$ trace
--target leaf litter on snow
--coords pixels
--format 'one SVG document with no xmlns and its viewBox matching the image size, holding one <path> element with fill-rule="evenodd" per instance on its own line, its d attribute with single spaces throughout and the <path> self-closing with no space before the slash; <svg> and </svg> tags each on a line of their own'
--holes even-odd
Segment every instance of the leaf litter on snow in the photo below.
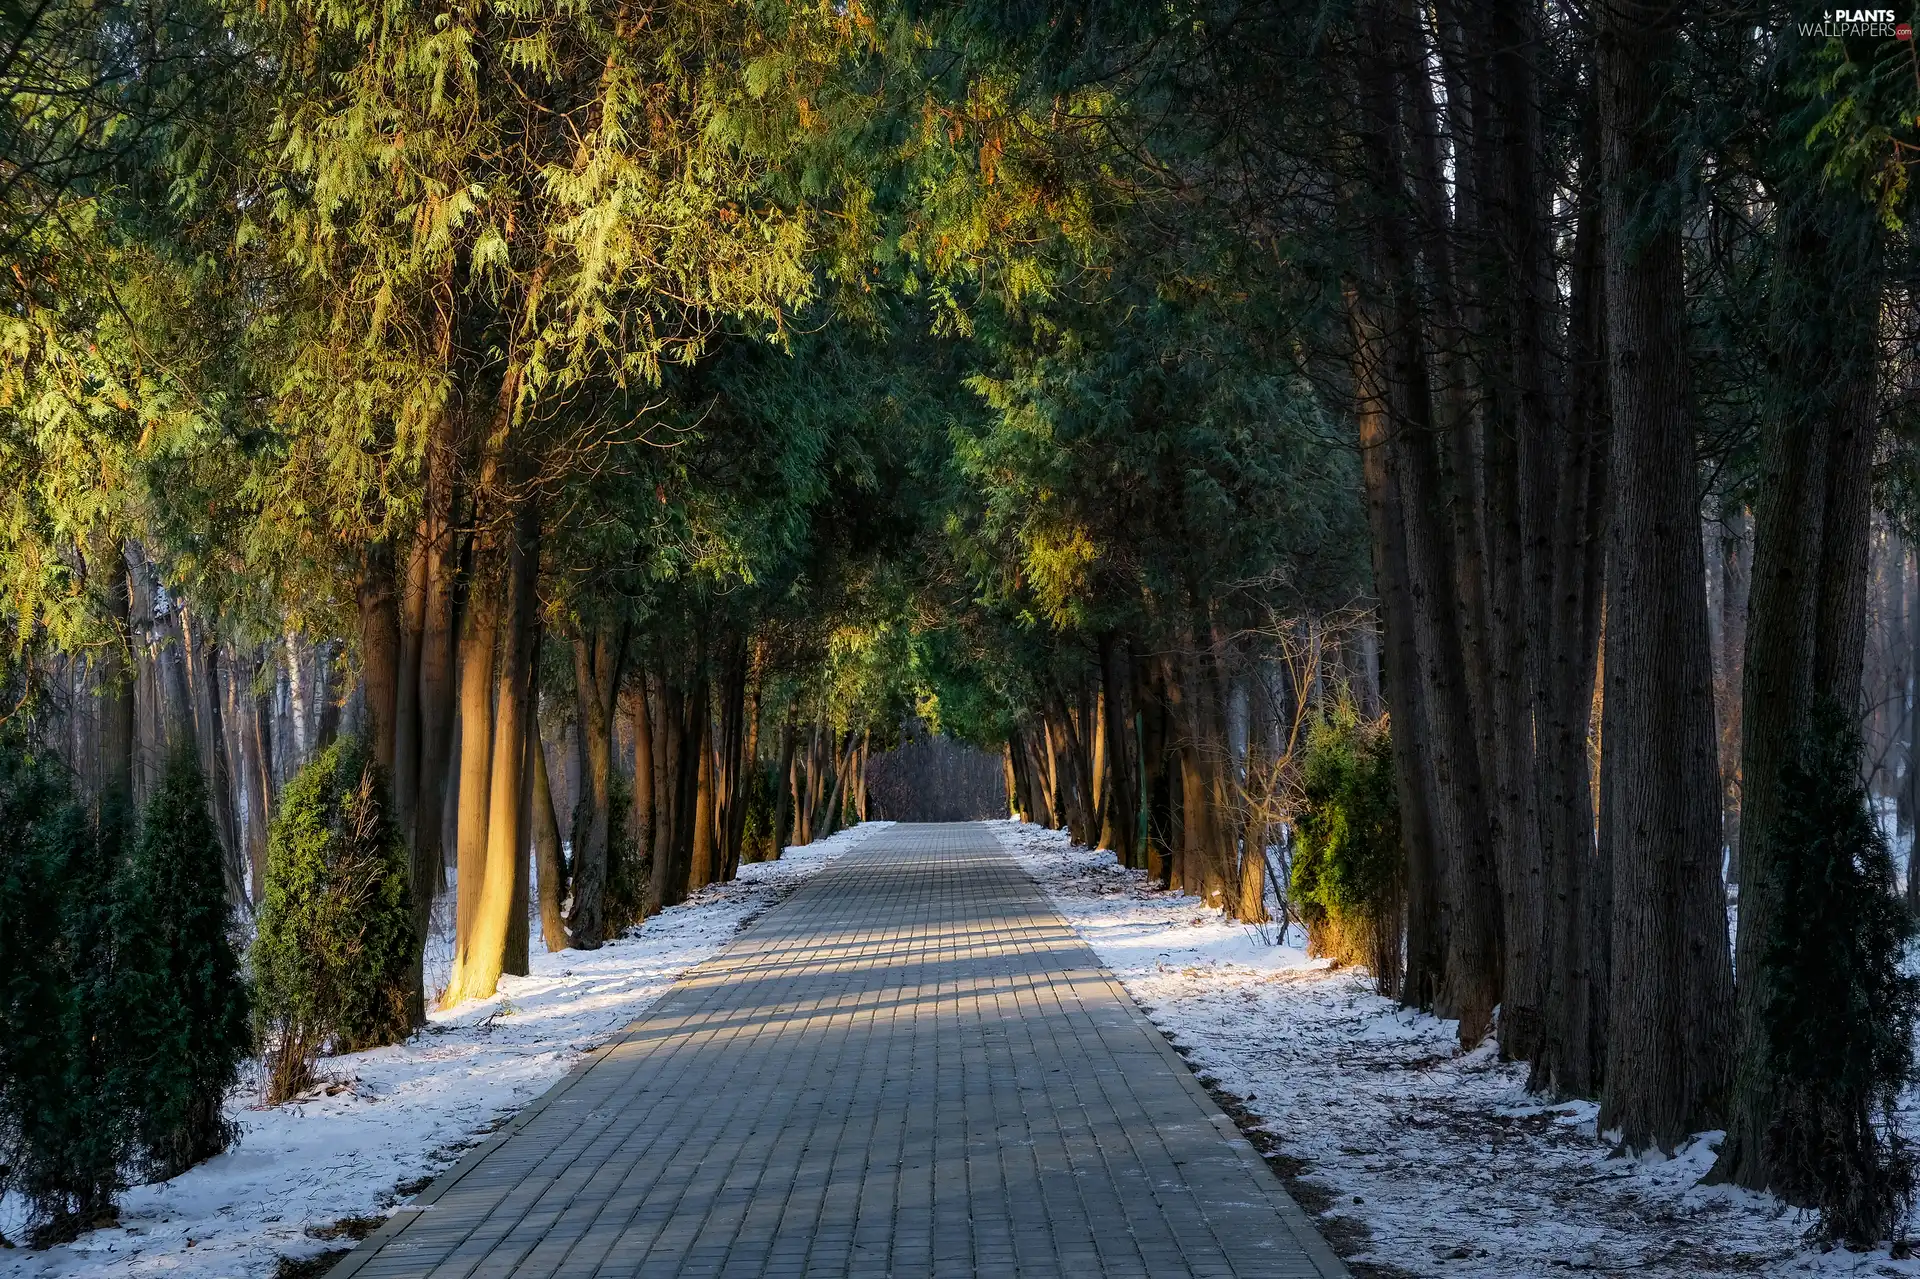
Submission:
<svg viewBox="0 0 1920 1279">
<path fill-rule="evenodd" d="M 1530 1279 L 1557 1274 L 1627 1275 L 1666 1279 L 1719 1275 L 1920 1275 L 1920 1261 L 1816 1249 L 1807 1242 L 1812 1218 L 1768 1196 L 1702 1184 L 1721 1134 L 1700 1134 L 1670 1158 L 1621 1157 L 1596 1131 L 1597 1107 L 1587 1102 L 1558 1103 L 1526 1091 L 1526 1066 L 1501 1061 L 1494 1043 L 1461 1052 L 1455 1023 L 1406 1009 L 1374 992 L 1368 973 L 1307 958 L 1300 931 L 1238 925 L 1186 894 L 1160 890 L 1106 853 L 1072 846 L 1064 833 L 1002 821 L 995 832 L 1263 1152 L 1358 1275 Z"/>
</svg>

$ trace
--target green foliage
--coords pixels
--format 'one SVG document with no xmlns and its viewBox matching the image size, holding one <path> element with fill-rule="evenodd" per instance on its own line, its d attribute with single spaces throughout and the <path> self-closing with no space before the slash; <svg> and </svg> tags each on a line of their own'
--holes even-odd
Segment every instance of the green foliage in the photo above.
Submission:
<svg viewBox="0 0 1920 1279">
<path fill-rule="evenodd" d="M 1824 1234 L 1855 1247 L 1889 1238 L 1903 1218 L 1914 1188 L 1913 1161 L 1895 1126 L 1897 1101 L 1914 1076 L 1912 1039 L 1920 1006 L 1920 982 L 1901 964 L 1916 927 L 1898 898 L 1893 861 L 1858 772 L 1862 749 L 1855 716 L 1828 703 L 1817 708 L 1800 758 L 1783 772 L 1781 812 L 1774 837 L 1780 841 L 1777 910 L 1765 950 L 1765 972 L 1749 979 L 1765 982 L 1765 1016 L 1781 1091 L 1765 1141 L 1779 1194 L 1820 1210 Z"/>
<path fill-rule="evenodd" d="M 365 742 L 350 739 L 330 745 L 288 784 L 270 834 L 264 892 L 251 958 L 256 990 L 256 1016 L 268 1061 L 270 1100 L 283 1100 L 307 1086 L 320 1052 L 349 1052 L 405 1039 L 410 1030 L 412 920 L 407 852 L 386 810 L 386 783 Z"/>
<path fill-rule="evenodd" d="M 782 782 L 776 775 L 776 764 L 763 760 L 753 770 L 748 783 L 749 790 L 741 853 L 743 862 L 757 862 L 777 859 L 780 850 L 774 846 L 775 834 L 774 827 L 778 789 Z"/>
<path fill-rule="evenodd" d="M 1396 979 L 1402 852 L 1389 725 L 1383 720 L 1364 723 L 1350 704 L 1343 703 L 1310 724 L 1302 780 L 1289 894 L 1308 930 L 1310 953 L 1346 962 L 1367 962 L 1382 983 Z"/>
<path fill-rule="evenodd" d="M 231 920 L 221 849 L 211 817 L 204 778 L 190 750 L 175 751 L 147 808 L 115 904 L 122 955 L 115 1004 L 130 1015 L 121 1028 L 121 1066 L 140 1075 L 139 1146 L 146 1169 L 155 1178 L 166 1179 L 225 1149 L 237 1132 L 224 1116 L 222 1103 L 252 1045 L 247 991 L 228 931 Z"/>
<path fill-rule="evenodd" d="M 136 1074 L 118 1063 L 115 1048 L 118 953 L 113 932 L 113 869 L 125 840 L 125 815 L 108 811 L 97 826 L 74 800 L 63 776 L 17 734 L 0 743 L 0 830 L 5 832 L 0 875 L 0 1061 L 0 1143 L 6 1151 L 9 1189 L 27 1201 L 31 1236 L 37 1244 L 65 1239 L 111 1213 L 134 1137 L 130 1111 Z"/>
<path fill-rule="evenodd" d="M 612 771 L 609 784 L 607 879 L 603 903 L 605 936 L 612 937 L 641 922 L 645 916 L 650 860 L 649 850 L 642 849 L 630 827 L 632 804 L 632 782 L 617 768 Z M 587 806 L 582 803 L 577 816 L 584 816 Z"/>
<path fill-rule="evenodd" d="M 229 912 L 220 850 L 207 810 L 205 788 L 191 754 L 172 760 L 134 838 L 125 815 L 110 802 L 97 821 L 75 800 L 65 776 L 20 733 L 9 731 L 0 745 L 0 928 L 0 1158 L 6 1166 L 4 1187 L 26 1199 L 34 1242 L 54 1242 L 113 1215 L 113 1198 L 132 1169 L 164 1179 L 225 1148 L 234 1134 L 223 1113 L 224 1098 L 250 1045 L 244 988 L 227 930 Z"/>
</svg>

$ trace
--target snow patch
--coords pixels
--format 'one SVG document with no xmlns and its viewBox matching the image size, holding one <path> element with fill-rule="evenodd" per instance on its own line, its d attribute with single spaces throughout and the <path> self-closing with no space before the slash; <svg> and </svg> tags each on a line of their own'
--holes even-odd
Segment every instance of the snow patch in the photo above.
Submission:
<svg viewBox="0 0 1920 1279">
<path fill-rule="evenodd" d="M 1670 1159 L 1617 1157 L 1596 1129 L 1597 1107 L 1588 1102 L 1557 1103 L 1526 1091 L 1526 1066 L 1501 1062 L 1493 1045 L 1462 1053 L 1455 1023 L 1406 1009 L 1374 992 L 1367 972 L 1310 960 L 1298 944 L 1272 944 L 1279 930 L 1238 925 L 1193 897 L 1156 888 L 1108 854 L 1072 846 L 1065 833 L 1002 820 L 992 824 L 998 836 L 1149 1015 L 1221 1093 L 1230 1094 L 1289 1161 L 1304 1161 L 1304 1196 L 1323 1229 L 1372 1274 L 1525 1279 L 1571 1271 L 1681 1279 L 1705 1275 L 1920 1276 L 1920 1261 L 1812 1249 L 1805 1240 L 1813 1219 L 1768 1196 L 1698 1184 L 1713 1162 L 1721 1133 L 1699 1134 Z"/>
<path fill-rule="evenodd" d="M 747 924 L 833 860 L 891 822 L 868 822 L 807 846 L 790 848 L 780 861 L 743 865 L 735 882 L 708 887 L 596 951 L 540 952 L 536 920 L 530 976 L 503 978 L 496 997 L 433 1013 L 426 1028 L 405 1044 L 324 1059 L 319 1072 L 327 1081 L 298 1101 L 271 1108 L 256 1107 L 257 1088 L 244 1088 L 228 1105 L 243 1134 L 230 1151 L 169 1181 L 132 1188 L 120 1198 L 120 1224 L 43 1252 L 6 1251 L 0 1272 L 42 1279 L 71 1276 L 188 1277 L 271 1275 L 281 1257 L 300 1258 L 350 1244 L 331 1229 L 340 1220 L 386 1215 L 565 1073 L 584 1054 L 606 1042 L 664 994 L 683 972 L 715 955 Z M 20 1200 L 0 1200 L 0 1233 L 18 1239 L 25 1214 Z"/>
</svg>

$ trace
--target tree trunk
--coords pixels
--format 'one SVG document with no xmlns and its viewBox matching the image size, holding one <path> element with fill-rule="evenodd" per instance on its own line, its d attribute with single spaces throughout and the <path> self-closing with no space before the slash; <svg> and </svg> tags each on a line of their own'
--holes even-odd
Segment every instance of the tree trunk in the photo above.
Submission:
<svg viewBox="0 0 1920 1279">
<path fill-rule="evenodd" d="M 107 620 L 108 638 L 102 650 L 98 675 L 101 701 L 97 772 L 99 788 L 96 816 L 117 806 L 122 815 L 129 815 L 134 800 L 136 736 L 135 678 L 131 629 L 131 582 L 124 549 L 116 538 L 104 536 L 97 539 L 93 551 L 93 571 L 99 583 L 99 604 Z"/>
<path fill-rule="evenodd" d="M 1557 484 L 1554 512 L 1546 532 L 1545 581 L 1534 586 L 1547 603 L 1536 711 L 1535 777 L 1547 895 L 1546 1022 L 1529 1083 L 1534 1090 L 1561 1096 L 1595 1096 L 1600 1088 L 1604 1049 L 1605 988 L 1596 958 L 1599 929 L 1611 921 L 1598 917 L 1589 731 L 1592 721 L 1609 506 L 1608 479 L 1609 418 L 1606 407 L 1598 200 L 1588 200 L 1577 225 L 1570 330 L 1568 409 L 1550 462 Z"/>
<path fill-rule="evenodd" d="M 715 817 L 715 777 L 712 720 L 709 708 L 702 702 L 694 736 L 696 779 L 687 892 L 696 892 L 713 882 Z"/>
<path fill-rule="evenodd" d="M 549 953 L 567 949 L 568 940 L 562 908 L 566 891 L 562 844 L 552 793 L 546 752 L 536 733 L 532 751 L 532 823 L 542 939 Z"/>
<path fill-rule="evenodd" d="M 651 850 L 654 821 L 654 731 L 646 677 L 643 673 L 629 699 L 629 713 L 635 745 L 635 757 L 631 818 L 631 835 L 636 849 L 644 853 Z"/>
<path fill-rule="evenodd" d="M 1611 993 L 1602 1130 L 1619 1128 L 1627 1148 L 1671 1150 L 1691 1133 L 1717 1126 L 1724 1112 L 1730 1063 L 1731 983 L 1720 860 L 1718 774 L 1692 423 L 1688 418 L 1687 343 L 1680 228 L 1671 222 L 1648 228 L 1643 208 L 1675 179 L 1668 102 L 1677 43 L 1674 11 L 1621 3 L 1601 10 L 1598 83 L 1601 122 L 1609 383 L 1613 418 L 1614 521 L 1608 571 L 1605 675 L 1610 763 L 1616 781 L 1610 817 L 1614 880 Z"/>
<path fill-rule="evenodd" d="M 191 698 L 199 765 L 207 786 L 210 812 L 223 853 L 223 864 L 230 903 L 244 917 L 249 911 L 246 868 L 234 802 L 233 774 L 227 746 L 228 736 L 221 712 L 219 645 L 182 603 L 178 607 L 179 636 L 187 684 Z"/>
<path fill-rule="evenodd" d="M 516 829 L 514 879 L 503 963 L 503 974 L 523 976 L 530 974 L 530 948 L 531 878 L 529 863 L 534 843 L 534 757 L 543 754 L 537 727 L 537 695 L 530 689 L 526 714 L 525 741 L 519 766 L 518 824 Z M 530 668 L 537 671 L 537 657 Z"/>
<path fill-rule="evenodd" d="M 248 719 L 252 735 L 251 753 L 253 764 L 250 792 L 258 795 L 259 834 L 252 846 L 254 887 L 254 901 L 262 901 L 268 836 L 277 796 L 273 750 L 273 689 L 271 685 L 250 694 Z M 256 648 L 250 663 L 254 681 L 270 666 L 262 648 Z"/>
<path fill-rule="evenodd" d="M 591 636 L 577 635 L 572 641 L 582 765 L 581 792 L 576 804 L 572 827 L 573 859 L 573 898 L 568 924 L 574 949 L 595 950 L 603 943 L 607 926 L 605 893 L 608 883 L 612 762 L 612 698 L 615 686 L 611 645 L 604 629 Z"/>
<path fill-rule="evenodd" d="M 778 760 L 774 774 L 776 789 L 772 857 L 777 860 L 783 855 L 790 833 L 789 829 L 793 814 L 791 777 L 795 753 L 795 723 L 791 708 L 783 722 L 780 739 Z"/>
<path fill-rule="evenodd" d="M 681 829 L 685 826 L 682 784 L 685 728 L 683 698 L 671 681 L 663 677 L 660 687 L 661 748 L 658 755 L 660 785 L 656 801 L 656 829 L 653 864 L 653 875 L 660 906 L 677 904 L 684 896 L 684 872 L 679 859 Z"/>
<path fill-rule="evenodd" d="M 487 870 L 494 744 L 495 648 L 500 612 L 495 583 L 488 580 L 476 547 L 476 561 L 461 633 L 458 728 L 460 734 L 456 830 L 456 913 L 454 975 L 440 997 L 443 1005 L 449 1007 L 468 997 L 472 985 L 463 979 L 469 969 L 483 969 L 486 965 L 471 958 Z"/>
<path fill-rule="evenodd" d="M 456 577 L 459 567 L 450 454 L 437 451 L 428 478 L 426 511 L 422 519 L 427 538 L 425 591 L 418 666 L 419 767 L 410 828 L 403 828 L 412 840 L 411 878 L 417 935 L 424 946 L 435 898 L 444 884 L 449 783 L 455 740 Z"/>
<path fill-rule="evenodd" d="M 258 698 L 250 685 L 257 663 L 230 645 L 226 651 L 228 719 L 235 743 L 235 760 L 244 812 L 244 837 L 249 880 L 249 899 L 257 906 L 262 900 L 266 848 L 270 819 L 269 768 L 260 755 L 263 743 Z"/>
<path fill-rule="evenodd" d="M 1101 847 L 1114 850 L 1123 865 L 1134 867 L 1144 864 L 1138 847 L 1139 787 L 1137 764 L 1133 757 L 1134 717 L 1129 691 L 1131 682 L 1126 639 L 1114 631 L 1103 632 L 1097 640 L 1100 668 L 1101 726 L 1104 744 L 1105 783 L 1103 787 Z"/>
<path fill-rule="evenodd" d="M 1723 799 L 1723 841 L 1727 849 L 1727 880 L 1736 885 L 1740 879 L 1740 761 L 1742 737 L 1742 688 L 1753 551 L 1750 514 L 1743 507 L 1724 513 L 1719 543 L 1720 615 L 1718 630 L 1721 649 L 1717 705 L 1722 712 L 1718 725 L 1721 748 Z"/>
<path fill-rule="evenodd" d="M 391 784 L 395 776 L 401 629 L 394 582 L 391 547 L 383 543 L 370 547 L 365 555 L 357 591 L 360 653 L 363 691 L 375 757 Z"/>
<path fill-rule="evenodd" d="M 394 822 L 412 852 L 417 842 L 415 815 L 419 804 L 421 731 L 420 665 L 427 604 L 428 574 L 428 536 L 424 519 L 410 545 L 397 606 L 397 638 L 392 740 L 394 757 L 391 776 Z"/>
<path fill-rule="evenodd" d="M 1771 1058 L 1768 1009 L 1782 981 L 1822 958 L 1777 954 L 1781 883 L 1797 858 L 1826 858 L 1825 849 L 1786 845 L 1780 833 L 1783 779 L 1807 744 L 1815 710 L 1825 703 L 1851 718 L 1859 714 L 1865 627 L 1871 469 L 1876 436 L 1876 330 L 1884 270 L 1880 223 L 1872 206 L 1839 184 L 1829 185 L 1809 157 L 1795 154 L 1783 179 L 1772 292 L 1770 416 L 1763 429 L 1760 480 L 1754 508 L 1754 551 L 1744 676 L 1737 1073 L 1727 1139 L 1714 1174 L 1753 1189 L 1766 1189 L 1805 1171 L 1773 1166 L 1767 1136 L 1780 1114 L 1788 1084 Z M 1836 1042 L 1835 1060 L 1866 1060 L 1868 1046 Z"/>
<path fill-rule="evenodd" d="M 1920 814 L 1920 547 L 1916 547 L 1911 559 L 1916 576 L 1910 579 L 1912 587 L 1911 596 L 1916 613 L 1909 623 L 1910 648 L 1906 684 L 1902 691 L 1907 700 L 1906 770 L 1903 781 L 1903 792 L 1909 814 Z M 1909 907 L 1920 915 L 1920 833 L 1916 834 L 1909 844 L 1905 891 Z M 1910 829 L 1920 831 L 1920 818 L 1910 817 Z"/>
<path fill-rule="evenodd" d="M 516 896 L 524 916 L 527 857 L 521 818 L 538 616 L 535 590 L 539 556 L 538 508 L 531 499 L 523 499 L 514 513 L 514 527 L 505 562 L 505 610 L 499 648 L 498 708 L 494 719 L 481 885 L 473 909 L 465 947 L 456 947 L 455 964 L 443 1002 L 448 1005 L 492 996 L 507 962 Z M 462 823 L 461 898 L 467 899 L 466 822 Z"/>
</svg>

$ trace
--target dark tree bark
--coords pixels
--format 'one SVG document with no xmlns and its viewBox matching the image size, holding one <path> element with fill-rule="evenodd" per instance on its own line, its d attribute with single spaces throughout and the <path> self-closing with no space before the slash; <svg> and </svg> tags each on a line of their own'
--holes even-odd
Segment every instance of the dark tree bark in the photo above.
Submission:
<svg viewBox="0 0 1920 1279">
<path fill-rule="evenodd" d="M 362 688 L 376 759 L 391 781 L 395 778 L 397 715 L 401 632 L 390 545 L 377 544 L 366 551 L 357 592 Z"/>
<path fill-rule="evenodd" d="M 211 815 L 222 850 L 225 877 L 230 903 L 243 917 L 249 912 L 248 877 L 234 801 L 234 774 L 228 750 L 228 736 L 222 715 L 220 645 L 183 602 L 177 608 L 178 632 L 187 686 L 191 697 L 197 760 L 206 782 Z"/>
<path fill-rule="evenodd" d="M 135 796 L 136 721 L 135 684 L 131 622 L 132 585 L 125 552 L 117 539 L 105 536 L 95 541 L 93 572 L 100 584 L 100 605 L 108 623 L 109 639 L 102 651 L 99 674 L 101 713 L 97 774 L 101 793 L 94 798 L 104 806 L 115 804 L 130 812 Z"/>
<path fill-rule="evenodd" d="M 1691 1133 L 1717 1126 L 1724 1113 L 1730 1071 L 1731 979 L 1720 856 L 1718 786 L 1705 589 L 1689 402 L 1681 231 L 1671 220 L 1649 226 L 1644 209 L 1676 177 L 1668 105 L 1677 43 L 1674 10 L 1612 0 L 1601 11 L 1598 80 L 1601 132 L 1614 514 L 1608 572 L 1605 665 L 1614 889 L 1609 1030 L 1602 1129 L 1619 1129 L 1628 1148 L 1670 1150 Z"/>
<path fill-rule="evenodd" d="M 569 944 L 562 907 L 567 890 L 561 838 L 552 792 L 546 752 L 536 732 L 531 763 L 533 837 L 542 939 L 549 953 L 565 950 Z"/>
<path fill-rule="evenodd" d="M 1398 992 L 1406 1007 L 1430 1007 L 1437 997 L 1444 971 L 1441 896 L 1437 881 L 1428 800 L 1432 782 L 1423 749 L 1427 736 L 1420 696 L 1420 664 L 1415 645 L 1412 604 L 1407 589 L 1406 522 L 1390 440 L 1396 422 L 1405 418 L 1403 398 L 1409 391 L 1409 354 L 1401 349 L 1414 334 L 1399 329 L 1378 303 L 1379 283 L 1349 292 L 1349 315 L 1353 346 L 1352 367 L 1375 583 L 1385 636 L 1383 659 L 1405 867 L 1406 933 L 1404 968 Z"/>
<path fill-rule="evenodd" d="M 1773 1167 L 1766 1137 L 1789 1093 L 1769 1048 L 1768 1007 L 1792 958 L 1772 953 L 1779 921 L 1778 887 L 1794 857 L 1825 856 L 1821 851 L 1785 845 L 1779 833 L 1783 777 L 1807 745 L 1815 711 L 1824 703 L 1851 717 L 1859 713 L 1865 630 L 1872 460 L 1876 436 L 1876 328 L 1884 268 L 1880 225 L 1872 205 L 1819 174 L 1807 157 L 1795 155 L 1782 179 L 1769 337 L 1773 378 L 1761 449 L 1761 477 L 1754 508 L 1754 554 L 1744 674 L 1742 776 L 1742 880 L 1739 928 L 1738 1068 L 1728 1132 L 1715 1175 L 1754 1189 L 1776 1188 L 1803 1199 L 1792 1169 Z M 1834 1044 L 1842 1059 L 1865 1052 L 1858 1045 Z"/>
<path fill-rule="evenodd" d="M 1386 443 L 1391 455 L 1390 472 L 1405 526 L 1401 539 L 1421 716 L 1395 729 L 1414 733 L 1442 906 L 1444 965 L 1434 986 L 1434 1007 L 1441 1015 L 1458 1018 L 1461 1043 L 1475 1045 L 1489 1032 L 1502 990 L 1498 881 L 1486 818 L 1488 806 L 1462 634 L 1481 617 L 1482 602 L 1458 598 L 1460 587 L 1479 581 L 1479 568 L 1458 569 L 1454 528 L 1443 513 L 1478 500 L 1472 493 L 1447 495 L 1432 417 L 1432 398 L 1419 339 L 1423 326 L 1410 249 L 1419 242 L 1408 215 L 1415 204 L 1400 176 L 1411 171 L 1404 122 L 1418 115 L 1418 94 L 1426 75 L 1409 14 L 1384 0 L 1362 10 L 1358 78 L 1360 145 L 1371 187 L 1358 197 L 1366 218 L 1369 277 L 1355 290 L 1369 310 L 1366 328 L 1389 338 L 1376 361 L 1385 378 Z"/>
<path fill-rule="evenodd" d="M 631 815 L 631 834 L 635 848 L 645 853 L 651 851 L 655 804 L 654 727 L 646 676 L 642 672 L 629 694 L 628 710 L 635 747 Z"/>
<path fill-rule="evenodd" d="M 1134 749 L 1134 715 L 1130 697 L 1131 669 L 1126 638 L 1115 631 L 1106 631 L 1097 638 L 1100 667 L 1101 724 L 1105 739 L 1106 783 L 1103 794 L 1101 847 L 1114 850 L 1123 864 L 1132 867 L 1143 864 L 1138 845 L 1139 807 L 1139 777 Z"/>
<path fill-rule="evenodd" d="M 660 704 L 662 724 L 660 746 L 657 756 L 660 784 L 656 802 L 656 828 L 653 860 L 655 891 L 661 906 L 677 904 L 685 895 L 685 879 L 679 853 L 685 808 L 683 794 L 685 718 L 682 695 L 674 682 L 662 677 Z"/>
<path fill-rule="evenodd" d="M 793 816 L 790 779 L 794 763 L 796 733 L 793 714 L 790 709 L 782 724 L 776 768 L 773 775 L 776 789 L 772 857 L 776 859 L 782 856 L 791 833 L 790 828 Z"/>
<path fill-rule="evenodd" d="M 1596 1096 L 1604 1060 L 1605 970 L 1599 959 L 1599 941 L 1611 920 L 1599 913 L 1589 732 L 1592 721 L 1608 519 L 1608 432 L 1598 200 L 1590 200 L 1580 214 L 1576 237 L 1565 426 L 1544 463 L 1557 485 L 1535 589 L 1546 602 L 1536 716 L 1535 776 L 1547 894 L 1546 1021 L 1530 1079 L 1533 1089 L 1561 1096 Z"/>
<path fill-rule="evenodd" d="M 617 678 L 614 643 L 603 628 L 591 636 L 575 635 L 572 645 L 582 764 L 581 793 L 576 804 L 572 832 L 573 854 L 573 897 L 568 924 L 573 946 L 583 950 L 597 949 L 605 940 L 612 770 L 612 717 Z"/>
<path fill-rule="evenodd" d="M 449 786 L 455 743 L 455 724 L 456 590 L 461 558 L 457 535 L 451 453 L 436 450 L 428 478 L 423 524 L 427 538 L 425 591 L 418 674 L 419 771 L 410 832 L 413 841 L 412 876 L 417 935 L 424 940 L 434 900 L 444 883 Z"/>
</svg>

